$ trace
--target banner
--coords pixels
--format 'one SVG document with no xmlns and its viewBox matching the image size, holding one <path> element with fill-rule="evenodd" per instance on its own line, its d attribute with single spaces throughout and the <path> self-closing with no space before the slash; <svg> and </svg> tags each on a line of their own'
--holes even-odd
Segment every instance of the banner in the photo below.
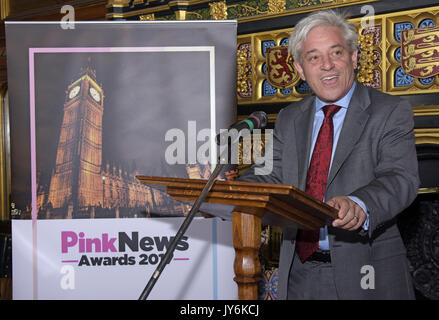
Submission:
<svg viewBox="0 0 439 320">
<path fill-rule="evenodd" d="M 39 251 L 37 266 L 37 270 L 33 270 L 32 222 L 28 220 L 13 220 L 13 266 L 14 282 L 13 299 L 32 299 L 34 295 L 41 299 L 138 299 L 141 293 L 182 222 L 182 218 L 156 218 L 154 219 L 96 219 L 46 220 L 38 221 L 38 236 L 35 240 Z M 178 243 L 171 262 L 167 265 L 148 298 L 153 299 L 237 299 L 237 287 L 233 280 L 233 251 L 231 222 L 225 222 L 215 218 L 211 219 L 196 218 L 183 239 Z M 32 283 L 37 292 L 29 290 Z"/>
<path fill-rule="evenodd" d="M 189 22 L 173 21 L 169 22 L 76 22 L 73 29 L 63 29 L 61 23 L 41 22 L 7 22 L 6 27 L 9 95 L 10 99 L 12 200 L 16 208 L 14 219 L 31 220 L 33 279 L 33 298 L 39 298 L 40 258 L 48 255 L 38 244 L 41 220 L 56 219 L 58 224 L 71 223 L 70 219 L 108 219 L 118 225 L 121 218 L 183 217 L 191 209 L 189 204 L 171 199 L 161 187 L 141 185 L 135 175 L 148 175 L 193 178 L 207 178 L 217 159 L 217 149 L 214 138 L 217 132 L 235 122 L 236 112 L 235 90 L 236 72 L 236 21 Z M 22 274 L 14 274 L 14 279 L 21 278 Z M 14 265 L 23 262 L 15 259 Z"/>
</svg>

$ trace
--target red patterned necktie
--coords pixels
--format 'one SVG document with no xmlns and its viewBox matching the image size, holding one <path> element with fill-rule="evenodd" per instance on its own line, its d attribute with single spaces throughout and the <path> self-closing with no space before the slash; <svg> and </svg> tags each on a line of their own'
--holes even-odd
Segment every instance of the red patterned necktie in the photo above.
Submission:
<svg viewBox="0 0 439 320">
<path fill-rule="evenodd" d="M 325 193 L 331 158 L 334 132 L 333 121 L 333 116 L 340 110 L 340 106 L 332 105 L 323 106 L 323 111 L 325 116 L 316 141 L 307 175 L 305 192 L 317 199 L 323 201 Z M 296 244 L 296 249 L 302 262 L 306 261 L 318 248 L 319 236 L 319 229 L 315 230 L 299 230 L 297 243 Z"/>
</svg>

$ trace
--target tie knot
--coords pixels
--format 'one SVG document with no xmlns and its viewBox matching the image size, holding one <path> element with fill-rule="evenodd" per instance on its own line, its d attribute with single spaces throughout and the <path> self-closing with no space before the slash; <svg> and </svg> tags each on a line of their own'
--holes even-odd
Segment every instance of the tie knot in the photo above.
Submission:
<svg viewBox="0 0 439 320">
<path fill-rule="evenodd" d="M 327 105 L 323 107 L 323 111 L 325 116 L 325 119 L 330 119 L 339 111 L 341 107 L 336 105 Z"/>
</svg>

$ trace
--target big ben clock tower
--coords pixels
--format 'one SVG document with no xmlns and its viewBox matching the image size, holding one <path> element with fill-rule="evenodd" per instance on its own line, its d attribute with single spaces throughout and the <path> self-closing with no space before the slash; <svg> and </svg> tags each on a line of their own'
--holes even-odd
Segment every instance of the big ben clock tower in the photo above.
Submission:
<svg viewBox="0 0 439 320">
<path fill-rule="evenodd" d="M 64 111 L 58 144 L 55 169 L 52 175 L 49 193 L 49 201 L 54 209 L 66 206 L 73 206 L 74 211 L 90 206 L 98 206 L 103 204 L 103 185 L 101 172 L 102 158 L 102 135 L 103 103 L 104 95 L 101 86 L 97 84 L 95 71 L 89 66 L 82 69 L 80 77 L 67 87 L 65 103 L 63 107 Z"/>
</svg>

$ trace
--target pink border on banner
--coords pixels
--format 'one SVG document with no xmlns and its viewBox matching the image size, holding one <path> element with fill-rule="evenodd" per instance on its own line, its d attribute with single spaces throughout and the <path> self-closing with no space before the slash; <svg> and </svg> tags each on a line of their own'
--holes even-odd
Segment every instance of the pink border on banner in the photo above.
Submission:
<svg viewBox="0 0 439 320">
<path fill-rule="evenodd" d="M 38 300 L 38 266 L 37 231 L 37 213 L 36 166 L 36 143 L 35 120 L 35 54 L 42 53 L 81 53 L 142 52 L 201 52 L 199 51 L 209 52 L 210 56 L 210 103 L 211 131 L 214 138 L 216 124 L 215 109 L 215 50 L 214 46 L 188 46 L 176 47 L 169 46 L 165 47 L 57 47 L 35 48 L 29 48 L 29 83 L 30 105 L 30 137 L 31 159 L 31 205 L 32 227 L 32 247 L 33 299 Z M 216 150 L 213 146 L 212 151 L 212 163 L 216 163 Z M 213 137 L 210 141 L 215 141 Z"/>
</svg>

